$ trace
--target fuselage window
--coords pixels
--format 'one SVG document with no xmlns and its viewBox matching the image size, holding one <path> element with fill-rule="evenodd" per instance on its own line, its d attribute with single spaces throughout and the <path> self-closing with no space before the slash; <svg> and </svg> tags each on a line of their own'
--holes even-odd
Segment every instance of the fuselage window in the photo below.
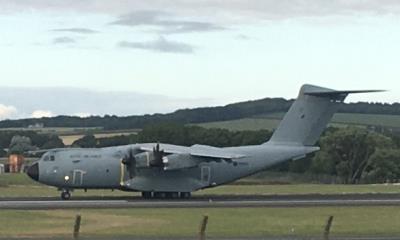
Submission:
<svg viewBox="0 0 400 240">
<path fill-rule="evenodd" d="M 53 155 L 50 156 L 50 161 L 55 161 L 55 156 Z"/>
</svg>

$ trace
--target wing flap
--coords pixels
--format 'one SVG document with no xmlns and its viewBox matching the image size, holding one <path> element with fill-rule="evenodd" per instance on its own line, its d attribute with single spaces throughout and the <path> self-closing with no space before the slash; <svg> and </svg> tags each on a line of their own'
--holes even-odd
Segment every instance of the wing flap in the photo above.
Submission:
<svg viewBox="0 0 400 240">
<path fill-rule="evenodd" d="M 190 155 L 200 157 L 214 158 L 221 159 L 229 160 L 242 158 L 246 156 L 229 152 L 221 148 L 211 147 L 212 146 L 198 145 L 193 145 L 190 149 Z"/>
<path fill-rule="evenodd" d="M 160 149 L 162 149 L 164 153 L 169 154 L 189 154 L 192 156 L 210 158 L 229 160 L 242 158 L 246 156 L 244 155 L 238 154 L 227 151 L 222 148 L 215 147 L 203 145 L 194 145 L 190 147 L 184 147 L 164 144 L 160 144 Z M 143 145 L 138 148 L 142 151 L 149 152 L 153 151 L 153 145 Z"/>
</svg>

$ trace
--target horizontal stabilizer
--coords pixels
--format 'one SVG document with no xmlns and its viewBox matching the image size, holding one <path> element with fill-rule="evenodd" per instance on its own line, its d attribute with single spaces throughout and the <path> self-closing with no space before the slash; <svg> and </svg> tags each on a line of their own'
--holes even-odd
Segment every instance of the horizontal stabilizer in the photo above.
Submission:
<svg viewBox="0 0 400 240">
<path fill-rule="evenodd" d="M 333 90 L 329 91 L 316 91 L 310 90 L 312 91 L 306 91 L 302 94 L 307 95 L 319 97 L 323 97 L 336 98 L 339 96 L 341 96 L 345 97 L 349 94 L 366 93 L 380 92 L 384 92 L 386 90 L 357 90 L 341 91 L 337 91 Z"/>
</svg>

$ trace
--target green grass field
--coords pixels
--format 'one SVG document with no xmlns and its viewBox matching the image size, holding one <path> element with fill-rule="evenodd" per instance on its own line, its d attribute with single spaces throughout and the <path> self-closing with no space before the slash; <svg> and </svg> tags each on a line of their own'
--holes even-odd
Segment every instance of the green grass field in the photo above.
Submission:
<svg viewBox="0 0 400 240">
<path fill-rule="evenodd" d="M 296 184 L 274 185 L 270 184 L 242 185 L 231 184 L 203 190 L 194 193 L 194 195 L 263 195 L 296 194 L 344 194 L 353 193 L 357 194 L 372 193 L 400 193 L 400 186 L 392 184 L 357 185 L 327 184 Z M 59 197 L 59 193 L 55 188 L 36 183 L 24 174 L 4 174 L 0 176 L 0 197 Z M 139 193 L 105 190 L 90 190 L 86 193 L 82 190 L 76 190 L 73 194 L 73 196 L 84 196 L 88 197 L 97 196 L 102 197 L 107 196 L 111 196 L 115 197 L 120 196 L 137 196 Z"/>
<path fill-rule="evenodd" d="M 113 132 L 104 132 L 92 134 L 97 138 L 107 138 L 117 136 L 129 135 L 138 133 L 138 130 L 134 130 L 128 131 L 124 132 L 117 131 Z M 85 136 L 85 134 L 78 134 L 74 135 L 61 135 L 59 136 L 65 145 L 70 145 L 75 141 Z"/>
<path fill-rule="evenodd" d="M 82 215 L 82 223 L 81 232 L 83 237 L 90 237 L 95 239 L 101 236 L 106 238 L 129 237 L 187 237 L 196 236 L 201 218 L 204 214 L 210 216 L 207 235 L 211 237 L 251 237 L 274 236 L 320 236 L 328 216 L 333 215 L 334 221 L 332 232 L 332 236 L 393 236 L 400 235 L 400 207 L 301 207 L 297 208 L 223 208 L 201 209 L 109 209 L 87 210 L 83 209 L 38 211 L 0 210 L 0 238 L 50 238 L 55 237 L 67 238 L 71 236 L 74 217 L 78 213 Z M 207 195 L 247 195 L 256 194 L 265 195 L 314 193 L 319 194 L 374 193 L 400 193 L 400 186 L 391 184 L 387 185 L 339 185 L 307 184 L 261 185 L 228 185 L 196 192 L 194 196 Z M 58 197 L 59 193 L 55 188 L 42 185 L 30 180 L 25 174 L 2 174 L 0 178 L 0 197 Z M 128 196 L 134 196 L 139 194 L 118 191 L 112 192 L 108 190 L 92 190 L 85 193 L 81 190 L 73 192 L 73 196 L 105 196 L 109 197 Z"/>
<path fill-rule="evenodd" d="M 398 115 L 391 115 L 369 114 L 359 114 L 351 113 L 353 114 L 345 113 L 338 113 L 333 116 L 332 122 L 337 123 L 351 124 L 358 125 L 371 125 L 389 127 L 399 128 L 400 126 L 400 116 Z"/>
<path fill-rule="evenodd" d="M 203 123 L 196 125 L 208 128 L 221 128 L 225 129 L 238 131 L 247 130 L 254 130 L 267 129 L 271 130 L 276 129 L 280 121 L 283 117 L 284 113 L 279 112 L 275 113 L 253 116 L 255 117 L 228 121 L 223 121 Z M 359 126 L 364 127 L 369 125 L 389 127 L 400 128 L 400 115 L 390 115 L 368 114 L 344 113 L 336 113 L 331 121 L 331 125 L 339 127 L 350 125 Z"/>
<path fill-rule="evenodd" d="M 328 216 L 335 216 L 331 232 L 332 236 L 395 236 L 400 234 L 400 207 L 372 207 L 368 208 L 354 207 L 318 207 L 314 208 L 247 208 L 201 209 L 134 209 L 80 210 L 28 211 L 17 211 L 5 210 L 0 212 L 0 237 L 9 238 L 34 237 L 38 238 L 49 237 L 66 237 L 71 236 L 75 214 L 82 214 L 81 237 L 108 237 L 112 238 L 123 237 L 187 237 L 196 236 L 203 215 L 209 215 L 209 222 L 207 230 L 207 237 L 251 237 L 274 236 L 321 236 Z"/>
<path fill-rule="evenodd" d="M 271 129 L 269 130 L 275 129 L 278 125 L 280 121 L 279 119 L 255 118 L 245 118 L 243 119 L 224 121 L 212 122 L 196 124 L 198 126 L 204 127 L 207 128 L 218 128 L 227 129 L 233 131 L 237 131 L 252 130 L 254 131 L 264 129 Z"/>
</svg>

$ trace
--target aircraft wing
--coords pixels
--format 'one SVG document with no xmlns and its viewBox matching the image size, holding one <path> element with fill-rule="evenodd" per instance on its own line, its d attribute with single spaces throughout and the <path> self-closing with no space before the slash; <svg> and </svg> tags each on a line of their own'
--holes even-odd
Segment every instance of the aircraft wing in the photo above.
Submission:
<svg viewBox="0 0 400 240">
<path fill-rule="evenodd" d="M 245 157 L 245 155 L 235 154 L 236 153 L 231 153 L 221 148 L 214 147 L 202 145 L 193 145 L 190 149 L 190 155 L 199 157 L 203 157 L 221 159 L 228 160 L 237 159 Z"/>
<path fill-rule="evenodd" d="M 188 152 L 188 147 L 181 146 L 168 144 L 158 144 L 160 145 L 160 149 L 163 150 L 164 153 L 169 154 L 183 154 Z M 148 144 L 140 144 L 139 150 L 146 152 L 152 152 L 156 144 L 150 143 Z"/>
<path fill-rule="evenodd" d="M 232 153 L 227 151 L 222 148 L 213 147 L 204 145 L 195 145 L 188 147 L 166 144 L 160 144 L 160 149 L 162 149 L 164 153 L 169 154 L 189 154 L 192 156 L 208 158 L 220 159 L 229 160 L 238 159 L 246 156 L 238 154 Z M 146 152 L 151 152 L 155 146 L 155 144 L 143 144 L 139 149 Z"/>
<path fill-rule="evenodd" d="M 53 152 L 57 152 L 71 150 L 76 149 L 78 148 L 54 148 L 52 149 L 47 149 L 31 150 L 24 152 L 26 153 L 35 155 L 37 154 L 41 154 L 46 153 L 51 151 Z"/>
</svg>

